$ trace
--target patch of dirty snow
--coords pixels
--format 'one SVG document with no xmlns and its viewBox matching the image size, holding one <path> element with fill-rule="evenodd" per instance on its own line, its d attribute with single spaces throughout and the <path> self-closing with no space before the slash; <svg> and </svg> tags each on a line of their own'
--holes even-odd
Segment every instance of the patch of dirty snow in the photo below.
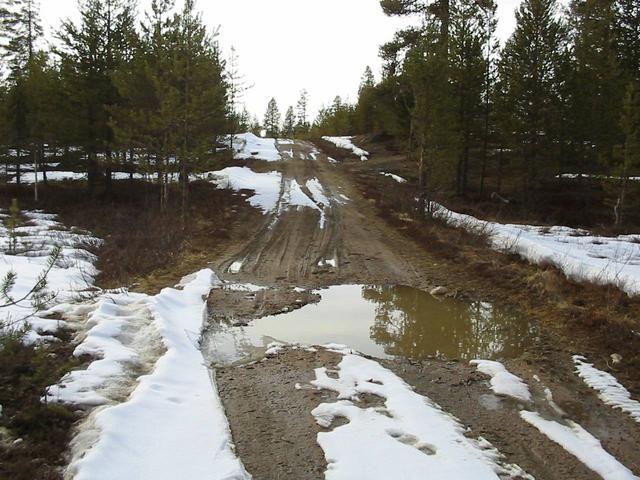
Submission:
<svg viewBox="0 0 640 480">
<path fill-rule="evenodd" d="M 616 460 L 613 456 L 603 449 L 600 441 L 579 425 L 571 421 L 566 421 L 566 425 L 553 421 L 544 419 L 538 412 L 521 411 L 520 416 L 542 433 L 574 456 L 590 469 L 597 473 L 605 480 L 635 480 L 639 479 L 629 469 Z"/>
<path fill-rule="evenodd" d="M 598 396 L 604 403 L 622 411 L 630 415 L 634 421 L 640 423 L 640 402 L 632 399 L 629 391 L 622 385 L 617 380 L 613 375 L 595 368 L 593 364 L 586 362 L 586 358 L 582 356 L 577 355 L 572 357 L 576 365 L 576 372 L 584 381 L 588 386 L 598 392 Z"/>
<path fill-rule="evenodd" d="M 259 137 L 254 134 L 249 132 L 235 135 L 233 143 L 234 145 L 234 159 L 244 160 L 251 159 L 255 159 L 267 161 L 281 161 L 282 158 L 277 148 L 276 140 L 272 138 L 263 138 Z"/>
<path fill-rule="evenodd" d="M 328 266 L 335 268 L 337 267 L 337 261 L 334 257 L 333 259 L 324 259 L 319 261 L 317 265 L 321 267 Z"/>
<path fill-rule="evenodd" d="M 381 175 L 389 177 L 399 183 L 405 183 L 408 181 L 407 180 L 397 175 L 391 173 L 381 172 L 380 171 Z"/>
<path fill-rule="evenodd" d="M 239 291 L 251 292 L 253 293 L 265 290 L 269 287 L 261 286 L 249 283 L 225 283 L 222 288 L 226 290 Z"/>
<path fill-rule="evenodd" d="M 518 377 L 509 372 L 500 362 L 487 360 L 473 360 L 469 363 L 476 366 L 478 371 L 491 377 L 490 384 L 492 391 L 497 394 L 510 397 L 523 402 L 531 402 L 532 398 L 527 385 Z"/>
<path fill-rule="evenodd" d="M 314 178 L 306 181 L 306 186 L 311 193 L 315 203 L 323 207 L 329 207 L 330 203 L 324 192 L 324 190 L 321 184 L 317 178 Z"/>
<path fill-rule="evenodd" d="M 280 173 L 275 171 L 266 173 L 257 173 L 247 167 L 227 167 L 225 169 L 209 173 L 208 176 L 219 188 L 230 188 L 235 191 L 246 190 L 253 190 L 256 194 L 246 199 L 251 205 L 262 210 L 266 214 L 275 210 L 279 200 L 282 177 Z"/>
<path fill-rule="evenodd" d="M 405 480 L 420 479 L 465 479 L 474 480 L 506 478 L 531 478 L 517 466 L 503 464 L 504 457 L 484 439 L 473 440 L 465 436 L 465 428 L 452 416 L 443 411 L 438 405 L 428 398 L 420 395 L 393 373 L 376 362 L 357 355 L 346 354 L 335 372 L 321 367 L 315 370 L 316 379 L 310 383 L 317 388 L 337 392 L 338 402 L 320 404 L 312 413 L 320 427 L 331 428 L 335 418 L 345 418 L 348 423 L 318 434 L 317 440 L 324 452 L 328 465 L 325 475 L 326 480 L 350 480 L 361 477 L 370 480 L 397 478 Z M 358 405 L 361 395 L 373 395 L 380 398 L 381 406 L 362 408 Z"/>
<path fill-rule="evenodd" d="M 330 157 L 327 157 L 329 163 L 333 164 L 337 164 L 338 163 L 337 160 L 334 159 Z"/>
<path fill-rule="evenodd" d="M 292 207 L 301 208 L 310 208 L 319 212 L 320 216 L 320 229 L 324 228 L 326 220 L 324 208 L 322 208 L 311 198 L 303 191 L 299 183 L 294 179 L 286 179 L 278 214 L 279 215 L 284 211 Z"/>
<path fill-rule="evenodd" d="M 111 480 L 115 478 L 145 480 L 157 480 L 181 478 L 242 479 L 250 478 L 235 454 L 228 424 L 211 372 L 207 369 L 198 345 L 201 330 L 206 314 L 206 299 L 212 287 L 221 284 L 214 273 L 209 269 L 201 271 L 181 289 L 165 289 L 159 294 L 146 299 L 155 327 L 167 351 L 157 361 L 152 373 L 139 378 L 138 386 L 124 403 L 97 410 L 83 426 L 94 431 L 93 436 L 81 429 L 72 446 L 73 459 L 66 474 L 76 480 Z"/>
<path fill-rule="evenodd" d="M 108 403 L 111 396 L 109 391 L 116 390 L 109 382 L 124 375 L 126 368 L 132 368 L 142 363 L 141 355 L 133 346 L 126 344 L 122 338 L 141 333 L 150 348 L 153 343 L 149 338 L 147 326 L 152 323 L 146 295 L 124 293 L 117 295 L 105 295 L 93 305 L 93 311 L 88 315 L 86 323 L 90 328 L 81 344 L 74 351 L 74 356 L 78 358 L 85 356 L 96 358 L 86 369 L 72 371 L 65 375 L 58 384 L 48 388 L 46 396 L 48 401 L 52 402 L 92 407 Z M 78 306 L 68 305 L 66 313 L 74 313 Z"/>
<path fill-rule="evenodd" d="M 351 151 L 354 155 L 359 156 L 362 161 L 367 161 L 370 153 L 358 147 L 353 144 L 353 136 L 323 136 L 322 139 L 329 142 L 334 144 L 339 148 L 345 149 Z"/>
<path fill-rule="evenodd" d="M 240 261 L 236 261 L 232 263 L 228 269 L 228 272 L 232 274 L 237 274 L 241 271 L 244 261 L 242 260 Z"/>
<path fill-rule="evenodd" d="M 440 205 L 432 204 L 433 213 L 451 225 L 488 236 L 489 242 L 494 249 L 516 254 L 534 264 L 553 265 L 562 270 L 567 277 L 580 281 L 586 281 L 601 285 L 613 284 L 630 295 L 640 294 L 640 235 L 623 235 L 616 237 L 606 237 L 590 234 L 588 231 L 561 226 L 546 227 L 526 225 L 504 224 L 480 220 L 472 216 L 453 212 Z"/>
</svg>

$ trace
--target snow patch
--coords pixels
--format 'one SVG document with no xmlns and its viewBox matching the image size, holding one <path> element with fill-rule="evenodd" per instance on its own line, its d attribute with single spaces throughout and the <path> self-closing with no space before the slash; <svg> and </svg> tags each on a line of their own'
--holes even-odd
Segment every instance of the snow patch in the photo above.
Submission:
<svg viewBox="0 0 640 480">
<path fill-rule="evenodd" d="M 538 412 L 521 411 L 520 416 L 553 441 L 580 460 L 586 466 L 598 474 L 605 480 L 628 480 L 639 479 L 630 470 L 619 462 L 611 455 L 603 449 L 600 441 L 579 425 L 571 421 L 567 421 L 567 425 L 542 418 Z"/>
<path fill-rule="evenodd" d="M 640 235 L 623 235 L 616 237 L 605 237 L 593 235 L 584 230 L 560 226 L 547 227 L 499 223 L 480 220 L 472 216 L 453 212 L 438 204 L 431 204 L 435 216 L 440 217 L 449 224 L 469 231 L 488 235 L 492 248 L 517 254 L 533 264 L 551 264 L 562 270 L 567 277 L 580 281 L 588 281 L 597 284 L 613 284 L 630 295 L 640 294 Z"/>
<path fill-rule="evenodd" d="M 349 423 L 318 434 L 317 439 L 329 464 L 324 476 L 328 480 L 350 480 L 356 478 L 365 478 L 369 480 L 400 478 L 404 480 L 424 479 L 427 474 L 430 479 L 496 479 L 500 476 L 532 478 L 515 465 L 500 465 L 505 458 L 484 439 L 474 440 L 466 437 L 464 427 L 453 417 L 428 398 L 417 394 L 397 376 L 377 363 L 357 355 L 346 354 L 342 360 L 337 371 L 330 371 L 325 368 L 316 369 L 316 380 L 311 382 L 316 388 L 337 391 L 339 402 L 320 404 L 312 413 L 319 425 L 329 429 L 336 417 L 346 418 Z M 382 405 L 366 408 L 357 407 L 360 396 L 365 394 L 379 397 Z"/>
<path fill-rule="evenodd" d="M 508 396 L 516 400 L 529 403 L 532 399 L 528 386 L 518 377 L 509 372 L 500 362 L 487 360 L 473 360 L 469 363 L 476 366 L 478 371 L 491 377 L 490 384 L 492 391 L 498 395 Z"/>
<path fill-rule="evenodd" d="M 572 357 L 576 365 L 576 372 L 584 381 L 588 386 L 598 392 L 598 396 L 604 403 L 622 411 L 630 415 L 634 421 L 640 423 L 640 402 L 632 399 L 629 391 L 622 385 L 617 380 L 613 375 L 595 368 L 593 364 L 586 362 L 586 358 L 582 356 L 577 355 Z"/>
<path fill-rule="evenodd" d="M 252 133 L 242 133 L 234 136 L 234 159 L 244 160 L 251 159 L 255 159 L 267 161 L 281 161 L 282 158 L 277 148 L 276 140 L 272 138 L 261 138 Z"/>
<path fill-rule="evenodd" d="M 407 180 L 397 175 L 391 173 L 381 172 L 380 171 L 381 175 L 389 177 L 399 183 L 405 183 L 408 181 Z"/>
<path fill-rule="evenodd" d="M 367 161 L 370 154 L 366 151 L 358 147 L 353 144 L 353 136 L 323 136 L 322 139 L 329 142 L 334 144 L 339 148 L 345 149 L 351 151 L 355 155 L 359 157 L 363 161 Z"/>
<path fill-rule="evenodd" d="M 246 167 L 229 167 L 219 171 L 211 172 L 207 175 L 215 183 L 218 188 L 230 188 L 235 191 L 246 190 L 253 190 L 256 194 L 246 199 L 251 205 L 262 210 L 266 214 L 275 210 L 279 200 L 282 177 L 280 173 L 275 171 L 266 173 L 257 173 Z"/>
<path fill-rule="evenodd" d="M 75 441 L 72 462 L 67 473 L 76 480 L 126 479 L 155 480 L 182 478 L 250 479 L 239 459 L 235 456 L 228 424 L 211 372 L 207 369 L 198 346 L 199 337 L 206 314 L 206 299 L 212 287 L 221 283 L 210 269 L 201 271 L 181 289 L 165 289 L 158 295 L 145 298 L 156 327 L 167 351 L 156 363 L 153 372 L 140 378 L 139 383 L 126 402 L 96 411 L 88 424 L 97 431 L 97 441 L 90 448 L 81 441 L 82 434 Z"/>
<path fill-rule="evenodd" d="M 61 327 L 66 326 L 66 322 L 51 317 L 53 313 L 52 308 L 57 305 L 74 301 L 80 292 L 93 287 L 93 281 L 98 272 L 94 265 L 98 258 L 84 248 L 90 246 L 94 247 L 100 245 L 101 241 L 87 233 L 68 229 L 56 220 L 57 216 L 39 211 L 24 211 L 20 213 L 26 222 L 15 229 L 16 247 L 12 250 L 9 230 L 0 221 L 0 278 L 4 278 L 11 271 L 17 275 L 15 283 L 8 293 L 18 302 L 14 305 L 8 305 L 0 309 L 0 328 L 19 329 L 26 326 L 32 326 L 22 340 L 28 344 L 46 340 Z M 29 293 L 48 267 L 51 250 L 55 247 L 61 248 L 61 256 L 48 273 L 46 292 L 50 299 L 44 311 L 35 312 Z M 6 218 L 6 214 L 0 212 L 0 217 Z"/>
</svg>

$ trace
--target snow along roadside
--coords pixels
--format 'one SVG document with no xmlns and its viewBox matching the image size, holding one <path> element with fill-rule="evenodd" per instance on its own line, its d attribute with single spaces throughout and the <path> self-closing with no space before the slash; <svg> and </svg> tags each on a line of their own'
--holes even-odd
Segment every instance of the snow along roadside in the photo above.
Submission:
<svg viewBox="0 0 640 480">
<path fill-rule="evenodd" d="M 566 417 L 561 422 L 543 418 L 539 412 L 522 410 L 518 413 L 522 419 L 537 429 L 548 438 L 556 443 L 590 469 L 597 473 L 605 480 L 638 480 L 631 471 L 603 448 L 600 441 L 581 426 Z M 500 362 L 484 360 L 474 360 L 469 363 L 477 366 L 478 371 L 491 376 L 491 388 L 497 394 L 508 396 L 520 401 L 533 401 L 527 385 L 523 380 L 509 372 Z M 563 417 L 567 415 L 554 403 L 551 389 L 545 388 L 545 394 L 546 400 L 551 408 Z"/>
<path fill-rule="evenodd" d="M 632 399 L 629 391 L 622 385 L 617 380 L 613 375 L 595 368 L 593 364 L 586 362 L 586 357 L 575 355 L 573 359 L 576 366 L 576 374 L 591 388 L 598 392 L 598 397 L 606 404 L 616 409 L 619 409 L 631 416 L 635 422 L 640 423 L 640 402 Z"/>
<path fill-rule="evenodd" d="M 92 435 L 82 431 L 75 440 L 72 462 L 66 473 L 66 478 L 78 480 L 106 480 L 119 479 L 156 480 L 181 478 L 236 479 L 249 479 L 250 477 L 235 454 L 228 423 L 212 377 L 199 350 L 198 342 L 206 312 L 206 299 L 211 289 L 221 283 L 213 271 L 206 269 L 183 279 L 182 289 L 167 288 L 157 295 L 145 298 L 145 302 L 166 351 L 157 361 L 152 372 L 142 377 L 130 397 L 124 403 L 99 409 L 85 423 L 85 428 L 94 428 L 97 437 L 91 446 L 81 445 Z M 109 333 L 118 337 L 118 328 Z"/>
<path fill-rule="evenodd" d="M 569 278 L 590 282 L 600 285 L 613 284 L 629 295 L 640 294 L 640 235 L 623 235 L 616 237 L 605 237 L 593 235 L 586 231 L 562 226 L 554 226 L 550 227 L 514 224 L 504 224 L 481 220 L 473 216 L 454 212 L 437 203 L 432 203 L 431 207 L 434 216 L 457 228 L 462 228 L 470 232 L 487 235 L 490 244 L 493 249 L 516 254 L 534 264 L 551 264 L 558 268 Z"/>
</svg>

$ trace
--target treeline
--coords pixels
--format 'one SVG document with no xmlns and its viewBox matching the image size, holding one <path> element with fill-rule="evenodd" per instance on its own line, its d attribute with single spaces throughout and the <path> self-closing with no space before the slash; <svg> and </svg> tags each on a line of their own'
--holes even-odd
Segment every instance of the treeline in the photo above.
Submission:
<svg viewBox="0 0 640 480">
<path fill-rule="evenodd" d="M 357 105 L 332 105 L 319 125 L 324 131 L 337 134 L 372 132 L 391 138 L 413 156 L 419 166 L 420 184 L 427 193 L 437 188 L 450 188 L 460 195 L 502 190 L 508 182 L 512 191 L 520 192 L 523 202 L 534 202 L 537 187 L 562 173 L 590 173 L 604 176 L 617 223 L 621 222 L 630 185 L 629 176 L 640 174 L 640 3 L 636 0 L 572 0 L 564 11 L 556 0 L 523 0 L 516 13 L 516 29 L 502 48 L 496 36 L 496 4 L 494 0 L 381 0 L 381 5 L 386 15 L 415 17 L 420 25 L 398 31 L 393 40 L 380 48 L 384 63 L 382 81 L 374 83 L 368 72 L 363 79 Z"/>
<path fill-rule="evenodd" d="M 233 80 L 227 73 L 216 38 L 217 32 L 208 31 L 192 0 L 184 0 L 179 6 L 172 0 L 153 0 L 150 10 L 138 20 L 135 0 L 79 0 L 79 21 L 64 20 L 57 31 L 52 46 L 45 48 L 38 4 L 36 0 L 2 0 L 0 6 L 5 74 L 0 91 L 0 147 L 6 159 L 13 164 L 15 179 L 19 184 L 22 164 L 34 164 L 46 180 L 46 162 L 54 161 L 74 162 L 75 169 L 87 173 L 88 190 L 92 192 L 99 186 L 110 189 L 114 171 L 139 172 L 156 175 L 162 185 L 161 204 L 166 205 L 170 177 L 180 177 L 183 205 L 187 200 L 189 175 L 210 161 L 215 154 L 217 139 L 233 129 L 238 119 L 228 93 Z"/>
</svg>

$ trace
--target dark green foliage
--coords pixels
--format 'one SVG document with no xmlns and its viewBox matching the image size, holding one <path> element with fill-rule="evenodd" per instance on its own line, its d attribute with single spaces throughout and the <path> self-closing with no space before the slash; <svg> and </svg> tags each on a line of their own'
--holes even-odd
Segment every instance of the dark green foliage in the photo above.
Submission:
<svg viewBox="0 0 640 480">
<path fill-rule="evenodd" d="M 3 413 L 0 419 L 0 427 L 7 429 L 10 439 L 22 438 L 23 442 L 18 446 L 9 447 L 0 444 L 0 478 L 23 480 L 58 478 L 57 469 L 63 466 L 63 452 L 66 450 L 72 426 L 77 419 L 68 408 L 57 405 L 47 405 L 41 401 L 47 387 L 57 381 L 68 371 L 77 366 L 77 361 L 65 360 L 72 357 L 67 337 L 47 349 L 24 345 L 17 331 L 15 335 L 5 334 L 0 339 L 0 403 L 3 407 Z"/>
</svg>

